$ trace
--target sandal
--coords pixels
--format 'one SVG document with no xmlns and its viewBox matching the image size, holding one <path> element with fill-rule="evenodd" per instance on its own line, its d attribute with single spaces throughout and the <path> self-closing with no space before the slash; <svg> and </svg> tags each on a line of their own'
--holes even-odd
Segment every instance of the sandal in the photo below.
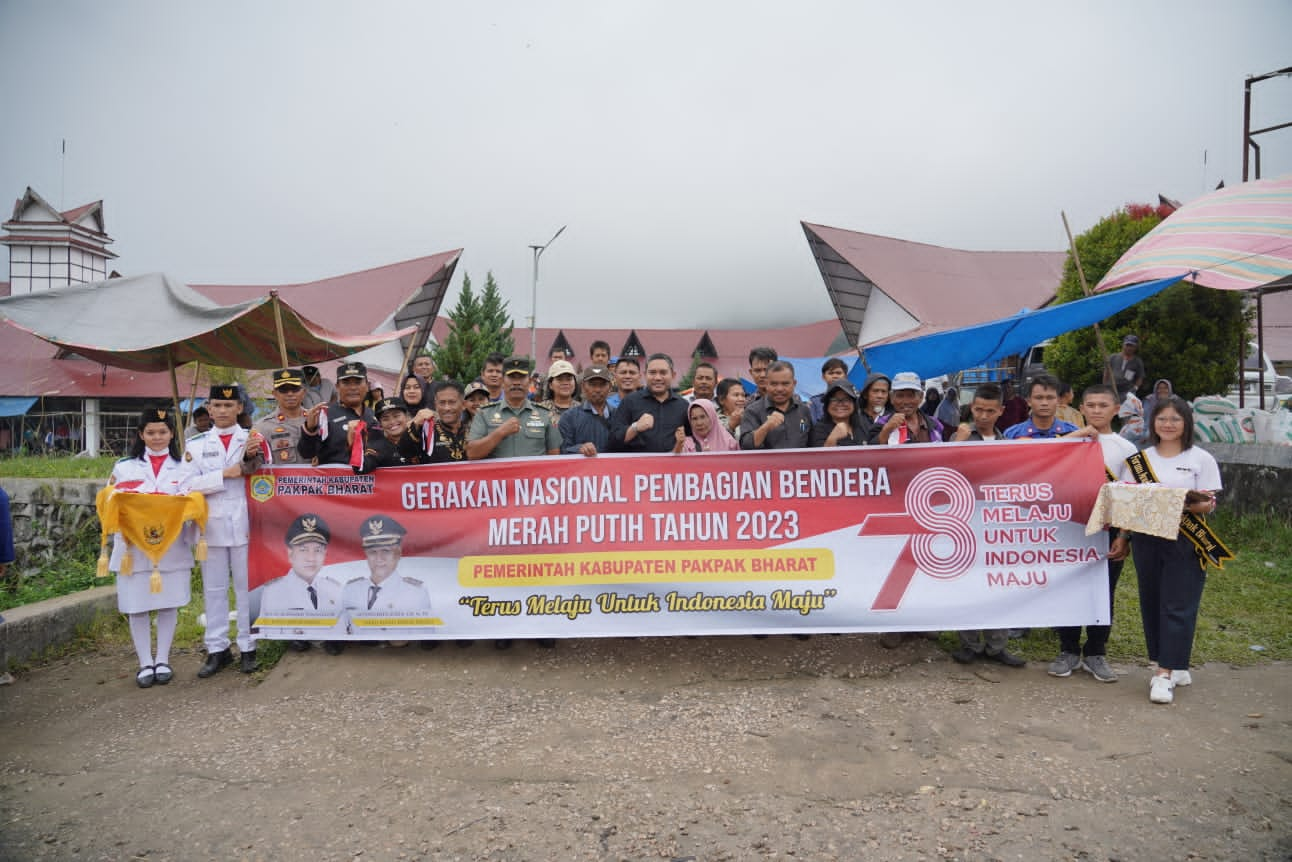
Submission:
<svg viewBox="0 0 1292 862">
<path fill-rule="evenodd" d="M 160 663 L 154 666 L 154 674 L 155 682 L 160 685 L 166 685 L 172 680 L 173 676 L 172 668 L 167 663 Z"/>
<path fill-rule="evenodd" d="M 155 680 L 155 669 L 151 666 L 146 666 L 140 668 L 136 676 L 136 682 L 139 688 L 147 688 L 153 686 Z"/>
</svg>

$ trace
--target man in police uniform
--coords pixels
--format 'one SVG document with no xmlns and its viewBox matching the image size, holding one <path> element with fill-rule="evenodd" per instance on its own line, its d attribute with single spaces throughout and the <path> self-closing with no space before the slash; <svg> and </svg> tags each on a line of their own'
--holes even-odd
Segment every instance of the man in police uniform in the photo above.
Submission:
<svg viewBox="0 0 1292 862">
<path fill-rule="evenodd" d="M 343 590 L 342 603 L 344 607 L 359 610 L 390 611 L 430 610 L 431 604 L 428 591 L 421 580 L 398 575 L 397 570 L 401 557 L 405 528 L 392 518 L 376 513 L 360 523 L 360 537 L 370 572 L 369 576 L 356 578 L 348 582 Z"/>
<path fill-rule="evenodd" d="M 363 403 L 368 391 L 366 366 L 360 362 L 349 362 L 338 367 L 337 376 L 338 404 L 318 404 L 306 409 L 298 451 L 302 458 L 314 464 L 348 464 L 350 460 L 350 448 L 347 433 L 355 422 L 361 422 L 374 433 L 377 426 L 376 419 Z M 354 426 L 357 434 L 359 426 Z"/>
<path fill-rule="evenodd" d="M 401 466 L 424 463 L 429 459 L 418 433 L 411 427 L 405 402 L 396 398 L 384 398 L 375 405 L 374 412 L 380 425 L 380 433 L 370 432 L 365 443 L 362 465 L 356 468 L 357 473 L 370 473 L 379 467 Z"/>
<path fill-rule="evenodd" d="M 486 404 L 478 410 L 468 433 L 467 455 L 472 461 L 489 457 L 502 458 L 560 454 L 561 438 L 548 410 L 528 400 L 530 361 L 524 357 L 511 357 L 504 364 L 503 399 Z"/>
<path fill-rule="evenodd" d="M 290 524 L 285 536 L 288 559 L 292 567 L 285 575 L 264 584 L 261 599 L 262 614 L 290 614 L 291 611 L 326 611 L 339 615 L 342 607 L 342 583 L 329 576 L 320 573 L 325 562 L 330 533 L 328 526 L 320 516 L 311 513 L 299 516 Z M 309 641 L 291 641 L 288 646 L 297 651 L 309 650 Z"/>
<path fill-rule="evenodd" d="M 304 392 L 304 375 L 300 369 L 286 368 L 274 371 L 272 377 L 272 394 L 277 404 L 278 410 L 253 424 L 254 433 L 249 440 L 245 457 L 250 472 L 258 469 L 265 461 L 262 445 L 267 445 L 272 459 L 271 465 L 301 464 L 305 461 L 297 451 L 305 415 L 303 407 Z"/>
</svg>

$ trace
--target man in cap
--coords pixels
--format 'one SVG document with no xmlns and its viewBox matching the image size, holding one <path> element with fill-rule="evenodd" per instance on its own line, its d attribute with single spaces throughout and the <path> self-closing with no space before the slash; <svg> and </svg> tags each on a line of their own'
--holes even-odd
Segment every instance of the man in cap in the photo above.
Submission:
<svg viewBox="0 0 1292 862">
<path fill-rule="evenodd" d="M 927 416 L 920 409 L 923 394 L 922 381 L 918 374 L 909 371 L 899 373 L 893 376 L 890 389 L 890 400 L 894 409 L 891 415 L 878 417 L 871 428 L 872 443 L 891 445 L 914 443 L 943 442 L 943 427 L 936 418 Z"/>
<path fill-rule="evenodd" d="M 351 579 L 343 589 L 342 604 L 345 608 L 361 610 L 386 611 L 428 610 L 432 607 L 429 594 L 422 580 L 398 575 L 397 570 L 402 556 L 402 542 L 406 533 L 405 528 L 391 517 L 376 513 L 360 523 L 359 535 L 369 569 L 369 576 Z"/>
<path fill-rule="evenodd" d="M 561 442 L 560 433 L 551 421 L 549 411 L 528 399 L 530 363 L 526 357 L 513 357 L 506 360 L 504 367 L 503 400 L 488 403 L 476 413 L 468 433 L 467 453 L 469 459 L 476 460 L 488 457 L 502 458 L 559 454 Z"/>
<path fill-rule="evenodd" d="M 325 521 L 317 513 L 302 514 L 293 520 L 285 535 L 287 555 L 291 568 L 287 573 L 266 583 L 262 589 L 261 598 L 262 614 L 269 615 L 297 611 L 323 611 L 338 615 L 342 608 L 342 583 L 329 576 L 321 573 L 330 540 L 330 531 Z M 308 641 L 291 641 L 288 646 L 295 651 L 306 651 L 310 645 Z M 331 653 L 339 650 L 327 649 Z"/>
<path fill-rule="evenodd" d="M 323 380 L 320 370 L 316 366 L 307 365 L 302 368 L 304 383 L 303 409 L 307 409 L 321 403 L 335 403 L 338 396 L 336 388 L 332 382 Z"/>
<path fill-rule="evenodd" d="M 355 468 L 357 473 L 370 473 L 379 467 L 393 467 L 424 463 L 427 459 L 427 453 L 411 427 L 406 405 L 401 399 L 385 398 L 376 403 L 374 410 L 381 432 L 367 435 L 361 465 Z M 348 433 L 353 434 L 355 430 L 353 426 Z"/>
<path fill-rule="evenodd" d="M 301 369 L 286 368 L 274 371 L 272 377 L 272 393 L 278 410 L 256 422 L 244 456 L 248 464 L 247 472 L 251 472 L 266 463 L 265 452 L 267 447 L 271 465 L 296 464 L 304 463 L 298 450 L 305 413 L 303 407 L 304 393 L 304 375 Z"/>
<path fill-rule="evenodd" d="M 349 464 L 351 459 L 350 442 L 353 436 L 348 432 L 361 433 L 366 429 L 375 429 L 377 425 L 374 414 L 363 404 L 368 391 L 366 366 L 360 362 L 349 362 L 337 367 L 338 404 L 319 403 L 306 410 L 298 451 L 303 458 L 315 464 Z M 363 423 L 362 428 L 354 423 Z"/>
<path fill-rule="evenodd" d="M 1146 378 L 1146 371 L 1143 361 L 1138 355 L 1139 339 L 1135 334 L 1128 334 L 1123 339 L 1121 352 L 1111 355 L 1105 368 L 1105 382 L 1110 383 L 1116 387 L 1119 403 L 1124 400 L 1128 393 L 1137 392 Z"/>
<path fill-rule="evenodd" d="M 244 478 L 247 466 L 244 459 L 249 433 L 237 420 L 243 415 L 243 388 L 235 383 L 213 385 L 206 404 L 214 425 L 209 431 L 189 442 L 184 457 L 195 470 L 190 489 L 207 497 L 208 515 L 206 531 L 207 559 L 201 563 L 206 624 L 205 641 L 207 656 L 197 676 L 206 679 L 233 662 L 228 634 L 228 588 L 232 579 L 236 598 L 237 638 L 243 672 L 254 672 L 256 665 L 255 639 L 252 635 L 248 585 L 249 521 Z"/>
<path fill-rule="evenodd" d="M 799 399 L 795 392 L 796 381 L 793 366 L 787 362 L 776 360 L 770 363 L 763 375 L 764 396 L 748 402 L 741 418 L 739 442 L 742 449 L 755 450 L 803 448 L 808 446 L 813 423 L 809 406 Z"/>
<path fill-rule="evenodd" d="M 611 411 L 607 402 L 612 382 L 612 375 L 608 368 L 600 364 L 592 364 L 584 371 L 582 381 L 583 400 L 561 416 L 557 426 L 561 436 L 561 454 L 582 454 L 590 457 L 607 450 L 609 444 Z"/>
</svg>

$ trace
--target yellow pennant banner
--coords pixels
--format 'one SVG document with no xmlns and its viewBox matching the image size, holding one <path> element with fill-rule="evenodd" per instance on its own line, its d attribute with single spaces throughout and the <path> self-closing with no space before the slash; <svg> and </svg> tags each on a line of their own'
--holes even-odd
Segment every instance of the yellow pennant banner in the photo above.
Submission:
<svg viewBox="0 0 1292 862">
<path fill-rule="evenodd" d="M 169 548 L 180 536 L 185 522 L 193 521 L 204 530 L 207 517 L 207 508 L 204 495 L 194 492 L 184 495 L 148 494 L 117 491 L 113 486 L 107 486 L 96 495 L 96 508 L 102 524 L 104 538 L 119 532 L 129 544 L 140 549 L 156 567 Z"/>
</svg>

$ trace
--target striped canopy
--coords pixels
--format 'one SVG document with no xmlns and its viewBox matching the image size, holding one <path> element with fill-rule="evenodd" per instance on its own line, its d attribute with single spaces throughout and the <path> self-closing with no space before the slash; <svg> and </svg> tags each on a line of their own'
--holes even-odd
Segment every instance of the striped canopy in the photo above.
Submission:
<svg viewBox="0 0 1292 862">
<path fill-rule="evenodd" d="M 1292 174 L 1274 179 L 1256 181 L 1214 191 L 1178 209 L 1137 242 L 1118 261 L 1097 285 L 1098 291 L 1146 281 L 1181 275 L 1202 286 L 1230 290 L 1292 286 Z"/>
<path fill-rule="evenodd" d="M 40 338 L 79 355 L 106 365 L 144 372 L 160 372 L 190 362 L 244 369 L 268 369 L 281 367 L 277 321 L 280 317 L 288 364 L 297 366 L 344 357 L 411 333 L 416 326 L 380 334 L 346 335 L 335 334 L 309 321 L 274 293 L 225 307 L 161 273 L 151 273 L 0 299 L 0 316 Z"/>
</svg>

